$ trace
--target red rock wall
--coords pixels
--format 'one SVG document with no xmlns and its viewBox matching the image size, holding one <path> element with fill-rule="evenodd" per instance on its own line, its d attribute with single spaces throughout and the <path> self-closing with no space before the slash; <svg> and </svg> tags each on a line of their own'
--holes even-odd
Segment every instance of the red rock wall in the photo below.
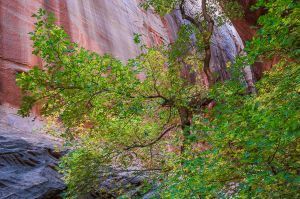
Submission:
<svg viewBox="0 0 300 199">
<path fill-rule="evenodd" d="M 138 54 L 138 49 L 133 41 L 133 33 L 141 33 L 146 44 L 151 45 L 163 42 L 170 42 L 175 38 L 176 22 L 169 16 L 162 18 L 148 11 L 146 12 L 140 9 L 139 4 L 139 0 L 0 0 L 0 104 L 8 104 L 14 106 L 20 106 L 20 91 L 15 83 L 15 74 L 20 71 L 25 71 L 40 63 L 39 59 L 31 54 L 32 48 L 32 43 L 29 38 L 28 32 L 32 31 L 34 27 L 34 20 L 31 15 L 42 7 L 55 13 L 58 20 L 58 24 L 63 26 L 74 41 L 91 50 L 100 53 L 110 53 L 119 58 L 125 60 Z"/>
<path fill-rule="evenodd" d="M 255 36 L 256 32 L 259 27 L 258 26 L 257 21 L 260 16 L 264 14 L 264 10 L 263 9 L 259 9 L 254 11 L 251 11 L 251 6 L 255 4 L 257 0 L 238 0 L 243 9 L 244 13 L 244 17 L 243 18 L 238 20 L 234 20 L 233 23 L 237 31 L 242 39 L 244 43 L 249 40 L 250 40 Z M 264 62 L 258 62 L 254 64 L 253 69 L 254 75 L 256 79 L 260 79 L 265 71 L 269 70 L 271 69 L 273 65 L 277 63 L 277 59 L 275 58 L 271 60 L 264 60 Z"/>
<path fill-rule="evenodd" d="M 244 17 L 238 20 L 234 20 L 233 23 L 238 32 L 240 36 L 244 42 L 251 39 L 256 33 L 257 28 L 256 30 L 255 26 L 257 25 L 257 20 L 259 17 L 263 12 L 262 10 L 254 11 L 252 11 L 250 10 L 251 6 L 255 4 L 256 2 L 256 0 L 238 0 L 243 9 L 244 15 Z"/>
</svg>

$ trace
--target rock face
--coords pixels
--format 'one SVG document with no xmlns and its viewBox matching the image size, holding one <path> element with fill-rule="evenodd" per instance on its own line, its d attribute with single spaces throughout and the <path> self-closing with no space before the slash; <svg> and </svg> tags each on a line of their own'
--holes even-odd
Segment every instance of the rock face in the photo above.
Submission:
<svg viewBox="0 0 300 199">
<path fill-rule="evenodd" d="M 259 16 L 263 14 L 263 10 L 252 11 L 250 10 L 251 6 L 255 4 L 256 2 L 256 0 L 239 0 L 239 2 L 243 9 L 244 15 L 244 17 L 240 19 L 232 21 L 239 34 L 244 42 L 251 39 L 256 33 L 257 27 L 255 27 L 257 24 L 257 20 L 259 17 Z"/>
<path fill-rule="evenodd" d="M 227 63 L 229 62 L 233 63 L 235 59 L 236 56 L 240 54 L 244 46 L 240 37 L 233 25 L 227 24 L 217 27 L 214 28 L 214 32 L 213 33 L 211 46 L 212 56 L 210 62 L 210 66 L 212 70 L 218 72 L 219 75 L 220 73 L 220 79 L 218 80 L 222 81 L 226 79 L 228 79 L 228 72 L 226 72 L 227 68 Z"/>
<path fill-rule="evenodd" d="M 149 11 L 143 11 L 139 6 L 140 0 L 18 0 L 0 0 L 0 104 L 8 104 L 12 106 L 19 106 L 21 96 L 19 88 L 15 85 L 15 77 L 16 73 L 29 70 L 35 65 L 41 65 L 41 60 L 32 54 L 32 44 L 27 33 L 33 31 L 35 19 L 30 16 L 42 7 L 55 13 L 58 24 L 63 26 L 73 41 L 86 48 L 101 54 L 110 53 L 123 61 L 140 53 L 133 41 L 133 33 L 140 33 L 144 43 L 150 46 L 174 41 L 178 27 L 181 22 L 180 15 L 167 16 L 162 18 Z M 33 135 L 33 129 L 37 128 L 43 123 L 31 122 L 32 118 L 23 119 L 17 116 L 13 111 L 0 109 L 0 198 L 31 198 L 56 198 L 65 187 L 55 168 L 58 162 L 58 154 L 54 152 L 53 146 L 56 142 L 49 137 L 40 133 Z M 215 71 L 222 71 L 228 61 L 232 61 L 243 43 L 233 26 L 226 24 L 223 26 L 215 29 L 212 45 L 213 49 L 210 67 Z M 135 178 L 127 175 L 116 175 L 105 181 L 100 186 L 111 191 L 118 184 L 133 187 L 126 191 L 130 195 L 135 195 L 139 193 L 139 187 L 143 179 Z M 154 193 L 150 192 L 143 197 L 150 197 Z"/>
<path fill-rule="evenodd" d="M 251 7 L 255 4 L 257 0 L 239 0 L 239 2 L 243 9 L 244 15 L 243 19 L 235 20 L 234 19 L 233 23 L 236 29 L 244 43 L 254 37 L 258 28 L 259 28 L 257 22 L 258 18 L 262 15 L 263 15 L 265 11 L 263 9 L 259 9 L 254 11 L 251 11 Z M 270 69 L 273 65 L 277 63 L 277 59 L 275 58 L 271 60 L 264 60 L 264 62 L 256 62 L 253 67 L 253 69 L 254 75 L 257 80 L 261 78 L 263 74 L 264 71 L 270 70 Z"/>
<path fill-rule="evenodd" d="M 235 57 L 241 53 L 244 47 L 243 41 L 234 26 L 230 23 L 225 23 L 219 26 L 215 25 L 213 30 L 213 34 L 211 40 L 211 53 L 210 66 L 210 70 L 218 75 L 218 81 L 222 81 L 229 78 L 229 74 L 227 71 L 227 63 L 229 62 L 234 63 Z M 196 15 L 202 12 L 201 5 L 201 1 L 186 1 L 185 8 L 186 6 L 186 12 L 192 15 Z M 190 23 L 186 20 L 183 20 L 179 11 L 175 12 L 176 17 L 180 24 L 186 23 Z M 217 18 L 214 20 L 217 25 Z M 220 9 L 222 8 L 217 8 Z"/>
<path fill-rule="evenodd" d="M 10 123 L 13 117 L 17 118 L 17 116 L 13 116 L 9 111 L 5 110 L 5 112 L 1 106 L 0 113 L 0 199 L 28 199 L 47 198 L 51 199 L 60 198 L 59 194 L 65 187 L 61 179 L 61 175 L 55 170 L 58 163 L 59 153 L 55 152 L 54 147 L 55 145 L 59 145 L 60 143 L 49 136 L 20 129 L 13 123 Z M 22 123 L 25 124 L 26 120 Z"/>
<path fill-rule="evenodd" d="M 158 183 L 151 180 L 151 175 L 155 174 L 152 170 L 152 172 L 148 171 L 137 171 L 142 168 L 137 168 L 137 170 L 130 170 L 122 171 L 115 169 L 109 169 L 103 172 L 109 172 L 109 175 L 105 174 L 106 175 L 100 175 L 100 179 L 99 191 L 96 193 L 90 193 L 88 198 L 101 198 L 105 199 L 118 198 L 138 198 L 145 199 L 156 198 L 158 197 L 157 193 Z M 145 182 L 151 186 L 150 190 L 145 191 Z M 158 173 L 156 170 L 156 174 Z"/>
<path fill-rule="evenodd" d="M 143 42 L 149 45 L 173 42 L 176 37 L 176 32 L 178 28 L 178 24 L 182 23 L 182 19 L 178 13 L 173 16 L 160 17 L 149 11 L 146 12 L 139 7 L 140 0 L 34 0 L 4 0 L 0 2 L 0 104 L 9 104 L 15 106 L 19 106 L 21 96 L 19 88 L 15 85 L 15 74 L 19 72 L 29 70 L 32 66 L 41 64 L 41 60 L 31 54 L 32 48 L 32 44 L 27 33 L 33 30 L 34 26 L 34 19 L 30 16 L 40 8 L 44 8 L 54 13 L 58 20 L 57 23 L 63 26 L 73 40 L 82 46 L 99 53 L 110 53 L 123 60 L 137 55 L 139 51 L 133 41 L 133 33 L 141 33 Z M 256 11 L 251 11 L 251 6 L 255 4 L 256 0 L 238 0 L 242 7 L 245 15 L 242 19 L 232 21 L 233 25 L 227 24 L 215 28 L 212 40 L 212 58 L 210 63 L 212 71 L 225 71 L 227 61 L 233 62 L 234 58 L 241 50 L 245 41 L 250 40 L 256 33 L 257 27 L 257 20 L 264 12 L 263 8 Z M 265 60 L 264 63 L 255 63 L 254 67 L 254 71 L 256 79 L 260 78 L 265 70 L 269 70 L 276 62 L 276 59 L 272 60 Z M 192 1 L 199 5 L 199 1 Z M 220 75 L 226 77 L 226 74 Z"/>
<path fill-rule="evenodd" d="M 16 109 L 0 106 L 0 199 L 61 199 L 60 195 L 65 188 L 62 177 L 58 172 L 56 168 L 63 152 L 56 152 L 55 148 L 61 148 L 62 141 L 58 139 L 42 133 L 43 122 L 32 117 L 22 118 L 16 114 Z M 103 198 L 117 198 L 121 193 L 131 197 L 143 198 L 147 199 L 152 197 L 156 194 L 154 190 L 150 190 L 145 193 L 142 190 L 143 183 L 151 174 L 151 172 L 144 172 L 138 171 L 135 167 L 130 170 L 118 170 L 110 168 L 103 170 L 103 176 L 100 174 L 101 182 L 99 186 L 100 193 L 91 193 L 80 198 L 84 199 Z"/>
<path fill-rule="evenodd" d="M 19 106 L 21 96 L 19 88 L 15 85 L 15 77 L 16 73 L 29 70 L 32 66 L 41 64 L 41 60 L 37 57 L 32 55 L 32 44 L 27 33 L 33 30 L 34 26 L 34 19 L 30 16 L 40 8 L 44 8 L 54 13 L 58 20 L 57 23 L 63 26 L 72 39 L 84 47 L 102 54 L 105 53 L 110 53 L 123 60 L 133 57 L 140 52 L 133 41 L 133 34 L 138 33 L 142 34 L 143 42 L 148 45 L 152 45 L 172 42 L 176 37 L 176 33 L 178 26 L 182 21 L 179 15 L 172 16 L 160 17 L 149 11 L 146 12 L 139 7 L 140 0 L 34 0 L 4 0 L 0 2 L 0 104 L 9 104 L 15 106 Z M 234 26 L 227 24 L 215 29 L 212 41 L 212 57 L 210 65 L 213 71 L 221 71 L 226 67 L 226 63 L 233 60 L 243 46 L 243 42 L 247 41 L 255 35 L 256 31 L 254 27 L 257 23 L 258 17 L 263 14 L 264 10 L 251 11 L 250 8 L 257 0 L 239 0 L 239 1 L 246 15 L 242 19 L 233 21 Z M 259 79 L 262 75 L 263 71 L 270 69 L 277 60 L 271 60 L 263 63 L 256 63 L 254 67 L 255 78 Z"/>
<path fill-rule="evenodd" d="M 35 65 L 41 65 L 41 60 L 32 54 L 32 44 L 27 33 L 32 31 L 34 27 L 34 19 L 30 16 L 42 7 L 55 13 L 58 24 L 63 26 L 73 41 L 86 48 L 99 53 L 110 53 L 122 60 L 133 57 L 140 52 L 133 41 L 133 34 L 138 33 L 142 34 L 143 43 L 150 45 L 169 43 L 175 40 L 178 24 L 184 23 L 178 13 L 162 18 L 149 11 L 143 11 L 139 6 L 140 0 L 7 0 L 0 0 L 0 104 L 8 104 L 12 106 L 19 106 L 21 96 L 19 88 L 15 85 L 15 77 L 16 73 L 29 70 Z M 39 128 L 43 123 L 37 121 L 31 122 L 32 118 L 23 119 L 15 115 L 15 112 L 0 106 L 0 198 L 18 199 L 49 198 L 53 199 L 59 198 L 59 194 L 65 187 L 60 176 L 55 169 L 60 155 L 54 151 L 54 146 L 60 142 L 40 133 L 34 134 L 34 129 Z M 227 62 L 232 62 L 235 56 L 240 53 L 244 42 L 255 35 L 256 30 L 251 28 L 256 22 L 262 11 L 250 12 L 249 8 L 256 0 L 240 1 L 245 11 L 245 18 L 233 22 L 234 26 L 227 24 L 214 29 L 212 44 L 212 57 L 210 64 L 212 70 L 221 73 L 225 71 Z M 134 178 L 126 173 L 125 175 L 115 175 L 104 181 L 100 186 L 107 190 L 115 189 L 117 184 L 128 185 L 134 188 L 125 191 L 133 196 L 139 193 L 139 187 L 144 178 Z M 260 76 L 263 70 L 267 69 L 270 65 L 257 63 L 255 67 L 256 77 Z M 153 193 L 149 192 L 143 198 L 150 198 Z M 221 78 L 226 76 L 228 74 L 222 74 Z M 116 197 L 112 193 L 109 197 Z"/>
<path fill-rule="evenodd" d="M 41 7 L 53 12 L 57 18 L 57 23 L 63 26 L 73 41 L 84 47 L 102 54 L 105 53 L 110 53 L 123 60 L 133 57 L 139 53 L 137 46 L 133 43 L 133 34 L 138 33 L 142 34 L 143 43 L 150 45 L 173 42 L 176 37 L 176 32 L 178 28 L 178 24 L 182 23 L 182 19 L 178 13 L 172 16 L 160 17 L 152 12 L 142 10 L 139 6 L 140 0 L 38 0 L 34 1 L 28 0 L 11 0 L 7 1 L 0 1 L 0 104 L 7 103 L 14 106 L 20 106 L 20 89 L 15 85 L 15 74 L 19 72 L 29 70 L 32 66 L 41 64 L 41 60 L 31 54 L 32 50 L 31 46 L 32 44 L 27 33 L 33 30 L 34 26 L 34 19 L 30 16 Z M 210 63 L 212 71 L 225 71 L 226 63 L 233 60 L 243 46 L 240 36 L 232 25 L 226 24 L 215 29 L 212 41 L 212 58 Z M 227 75 L 222 73 L 221 78 Z"/>
<path fill-rule="evenodd" d="M 34 27 L 34 19 L 30 16 L 40 8 L 45 8 L 53 12 L 57 18 L 58 24 L 63 26 L 73 40 L 82 46 L 98 53 L 110 53 L 119 58 L 125 60 L 138 54 L 139 50 L 133 41 L 133 33 L 141 33 L 145 44 L 151 45 L 165 42 L 168 43 L 174 39 L 176 34 L 176 23 L 173 18 L 169 16 L 162 18 L 154 14 L 150 11 L 145 12 L 139 6 L 139 0 L 34 0 L 4 0 L 0 2 L 0 103 L 7 103 L 17 107 L 20 103 L 20 91 L 15 84 L 15 74 L 21 71 L 25 71 L 36 65 L 40 64 L 40 60 L 31 54 L 32 50 L 32 43 L 29 38 L 28 32 L 32 31 Z"/>
</svg>

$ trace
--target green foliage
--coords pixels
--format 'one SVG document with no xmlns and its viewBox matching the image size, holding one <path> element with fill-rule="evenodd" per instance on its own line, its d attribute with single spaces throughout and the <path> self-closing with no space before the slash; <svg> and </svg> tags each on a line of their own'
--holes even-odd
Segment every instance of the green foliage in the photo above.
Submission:
<svg viewBox="0 0 300 199">
<path fill-rule="evenodd" d="M 109 55 L 101 56 L 85 49 L 70 41 L 69 37 L 62 28 L 55 25 L 53 16 L 48 17 L 44 10 L 40 10 L 34 17 L 37 19 L 35 31 L 30 34 L 34 44 L 34 54 L 41 57 L 44 63 L 42 68 L 36 67 L 26 73 L 19 74 L 16 81 L 24 93 L 23 104 L 19 112 L 24 116 L 28 114 L 32 106 L 37 103 L 41 106 L 43 115 L 57 117 L 63 124 L 66 129 L 67 138 L 75 140 L 73 146 L 75 151 L 67 155 L 63 160 L 62 168 L 70 193 L 76 194 L 95 189 L 95 180 L 92 175 L 96 176 L 96 170 L 113 164 L 125 168 L 133 164 L 138 157 L 144 167 L 155 168 L 161 166 L 165 160 L 162 157 L 167 148 L 164 142 L 162 132 L 175 131 L 181 132 L 178 124 L 180 120 L 178 109 L 183 107 L 188 108 L 195 95 L 200 99 L 206 96 L 206 90 L 201 83 L 191 84 L 188 79 L 182 77 L 182 70 L 185 65 L 185 62 L 176 62 L 169 59 L 168 48 L 162 47 L 145 49 L 146 53 L 142 54 L 136 59 L 130 60 L 125 64 Z M 139 35 L 134 39 L 139 42 Z"/>
<path fill-rule="evenodd" d="M 168 13 L 169 13 L 175 9 L 179 4 L 182 1 L 180 0 L 144 0 L 141 5 L 146 10 L 153 7 L 157 14 L 158 13 L 163 16 Z"/>
<path fill-rule="evenodd" d="M 76 198 L 81 195 L 92 193 L 95 193 L 99 189 L 100 179 L 100 175 L 101 167 L 103 170 L 103 163 L 102 165 L 103 157 L 100 155 L 101 151 L 95 147 L 91 148 L 91 146 L 88 151 L 87 148 L 82 148 L 69 152 L 67 156 L 64 156 L 61 162 L 60 167 L 64 176 L 64 180 L 68 187 L 68 188 L 64 194 L 66 198 Z"/>
<path fill-rule="evenodd" d="M 101 56 L 80 47 L 71 41 L 63 29 L 54 24 L 54 17 L 41 10 L 34 16 L 37 20 L 35 31 L 30 34 L 34 44 L 34 54 L 40 56 L 44 63 L 42 68 L 36 67 L 26 73 L 19 74 L 16 80 L 24 93 L 23 103 L 19 113 L 26 116 L 34 104 L 39 104 L 42 108 L 42 115 L 59 118 L 66 129 L 66 134 L 72 142 L 72 151 L 63 158 L 61 167 L 68 189 L 66 196 L 72 198 L 88 192 L 99 191 L 99 173 L 112 166 L 123 168 L 139 165 L 145 168 L 161 168 L 163 172 L 162 184 L 159 195 L 164 198 L 299 198 L 299 180 L 299 152 L 300 112 L 299 45 L 298 38 L 299 20 L 297 19 L 299 3 L 292 0 L 284 1 L 274 0 L 270 1 L 258 1 L 257 7 L 265 7 L 266 13 L 259 20 L 260 29 L 256 37 L 246 45 L 247 55 L 236 60 L 235 73 L 240 73 L 240 67 L 275 56 L 281 61 L 256 84 L 258 91 L 258 95 L 247 95 L 244 87 L 237 77 L 216 85 L 208 92 L 202 83 L 200 74 L 203 64 L 201 60 L 204 38 L 196 27 L 191 25 L 183 25 L 178 33 L 178 40 L 168 47 L 145 48 L 138 33 L 134 35 L 134 41 L 142 46 L 143 53 L 135 59 L 130 60 L 125 64 L 109 55 Z M 160 14 L 170 13 L 181 1 L 149 0 L 143 4 L 146 8 L 152 7 Z M 208 99 L 214 99 L 216 106 L 211 110 L 203 110 L 201 106 Z M 233 3 L 229 8 L 238 9 L 234 1 L 229 1 Z M 191 120 L 191 125 L 185 125 L 185 119 Z M 218 1 L 219 5 L 225 6 L 225 1 Z M 170 153 L 170 147 L 176 151 Z"/>
<path fill-rule="evenodd" d="M 239 3 L 235 0 L 206 0 L 206 3 L 209 8 L 208 13 L 218 22 L 219 26 L 225 22 L 229 22 L 228 18 L 232 19 L 236 19 L 242 17 L 243 15 L 242 9 Z M 202 18 L 201 17 L 201 13 L 197 13 L 191 14 L 193 13 L 192 9 L 194 9 L 198 7 L 196 4 L 200 2 L 188 0 L 143 0 L 141 4 L 143 8 L 147 10 L 151 8 L 155 10 L 155 12 L 163 16 L 167 14 L 169 14 L 180 6 L 180 4 L 186 5 L 191 4 L 190 8 L 187 10 L 191 9 L 192 10 L 187 12 L 192 15 L 190 16 L 196 19 Z M 202 22 L 205 23 L 205 21 Z"/>
<path fill-rule="evenodd" d="M 204 48 L 203 43 L 203 39 L 200 32 L 199 31 L 195 26 L 188 24 L 184 25 L 182 25 L 179 29 L 177 33 L 178 38 L 177 39 L 171 46 L 171 48 L 169 54 L 170 60 L 174 61 L 179 60 L 186 56 L 186 55 L 193 56 L 194 59 L 199 59 L 195 61 L 201 65 L 201 55 L 203 51 Z"/>
<path fill-rule="evenodd" d="M 298 57 L 298 41 L 297 30 L 299 26 L 299 19 L 295 16 L 299 11 L 299 4 L 294 1 L 258 1 L 257 6 L 267 8 L 267 13 L 259 18 L 260 29 L 257 36 L 247 44 L 247 55 L 238 59 L 236 64 L 240 67 L 244 67 L 246 63 L 252 64 L 256 61 L 276 57 L 281 61 L 257 83 L 258 95 L 245 95 L 244 88 L 239 81 L 235 80 L 228 81 L 223 84 L 215 85 L 210 94 L 217 104 L 214 108 L 209 118 L 196 117 L 193 129 L 197 142 L 207 143 L 211 148 L 196 155 L 192 147 L 183 160 L 184 166 L 179 162 L 171 165 L 175 168 L 162 187 L 162 198 L 197 198 L 201 197 L 208 198 L 299 198 L 299 166 L 298 156 L 299 152 L 300 114 L 299 106 L 300 102 L 300 94 L 299 90 L 300 80 L 300 68 Z M 240 71 L 237 66 L 236 72 Z"/>
<path fill-rule="evenodd" d="M 242 11 L 242 6 L 235 0 L 220 0 L 219 3 L 222 7 L 224 11 L 223 11 L 225 15 L 226 16 L 232 20 L 233 19 L 239 19 L 244 16 L 244 13 Z"/>
<path fill-rule="evenodd" d="M 141 42 L 141 34 L 135 33 L 134 34 L 134 39 L 133 39 L 135 44 L 140 44 Z"/>
<path fill-rule="evenodd" d="M 298 189 L 299 183 L 298 169 L 300 165 L 298 161 L 300 124 L 300 94 L 299 90 L 300 80 L 300 65 L 294 64 L 287 66 L 279 64 L 258 83 L 257 87 L 260 92 L 259 96 L 250 96 L 240 95 L 245 91 L 239 82 L 231 82 L 218 86 L 213 90 L 212 94 L 217 103 L 212 114 L 210 122 L 206 119 L 198 120 L 194 128 L 198 135 L 198 141 L 205 142 L 211 147 L 194 158 L 186 158 L 184 166 L 177 165 L 178 169 L 170 177 L 165 186 L 163 198 L 197 198 L 197 196 L 210 197 L 229 197 L 229 191 L 233 189 L 232 195 L 238 198 L 295 198 L 299 197 Z"/>
<path fill-rule="evenodd" d="M 300 11 L 299 6 L 300 8 L 299 2 L 294 0 L 289 0 L 285 1 L 277 0 L 268 1 L 260 0 L 253 9 L 261 7 L 269 11 L 267 13 L 259 18 L 258 23 L 261 27 L 258 32 L 258 36 L 253 39 L 252 41 L 247 43 L 247 47 L 246 49 L 248 54 L 247 61 L 251 64 L 258 59 L 270 59 L 274 57 L 285 58 L 292 59 L 299 62 L 299 49 L 300 45 L 299 40 L 300 22 L 299 17 Z"/>
</svg>

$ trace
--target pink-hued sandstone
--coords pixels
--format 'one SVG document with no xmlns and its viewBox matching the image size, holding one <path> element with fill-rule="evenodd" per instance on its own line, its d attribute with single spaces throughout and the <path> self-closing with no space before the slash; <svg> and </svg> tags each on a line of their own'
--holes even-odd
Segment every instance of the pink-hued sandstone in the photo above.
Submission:
<svg viewBox="0 0 300 199">
<path fill-rule="evenodd" d="M 138 0 L 0 0 L 0 104 L 9 104 L 13 106 L 20 106 L 20 91 L 15 82 L 15 74 L 21 71 L 25 71 L 36 65 L 40 65 L 40 60 L 36 56 L 32 55 L 32 42 L 30 41 L 28 33 L 33 30 L 35 21 L 31 16 L 40 8 L 44 8 L 55 13 L 59 25 L 63 26 L 72 39 L 80 45 L 91 50 L 102 54 L 109 53 L 123 60 L 133 57 L 138 54 L 139 50 L 133 41 L 133 34 L 138 33 L 142 34 L 142 38 L 147 45 L 152 45 L 164 42 L 168 43 L 174 39 L 176 34 L 176 23 L 172 17 L 168 16 L 164 18 L 154 14 L 150 11 L 145 11 L 140 8 Z"/>
</svg>

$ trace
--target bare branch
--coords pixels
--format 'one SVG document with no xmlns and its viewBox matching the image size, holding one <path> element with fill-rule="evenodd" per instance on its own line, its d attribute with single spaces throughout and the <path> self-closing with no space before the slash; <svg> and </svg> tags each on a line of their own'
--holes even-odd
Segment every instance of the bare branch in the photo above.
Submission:
<svg viewBox="0 0 300 199">
<path fill-rule="evenodd" d="M 135 148 L 143 148 L 151 146 L 158 142 L 160 140 L 169 132 L 173 129 L 177 127 L 177 125 L 174 125 L 170 127 L 163 131 L 157 138 L 150 142 L 146 144 L 138 144 L 130 146 L 125 148 L 125 150 L 129 150 Z"/>
</svg>

